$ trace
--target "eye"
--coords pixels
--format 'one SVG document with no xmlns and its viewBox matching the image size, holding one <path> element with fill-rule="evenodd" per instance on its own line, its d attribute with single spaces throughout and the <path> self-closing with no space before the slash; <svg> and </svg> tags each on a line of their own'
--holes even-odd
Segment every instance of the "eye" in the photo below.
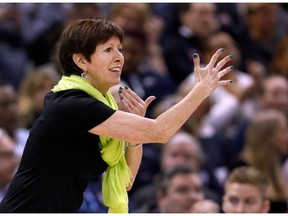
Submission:
<svg viewBox="0 0 288 216">
<path fill-rule="evenodd" d="M 112 48 L 110 47 L 106 49 L 105 48 L 105 52 L 111 52 Z"/>
<path fill-rule="evenodd" d="M 176 190 L 177 193 L 182 194 L 187 194 L 189 192 L 189 188 L 186 188 L 188 187 L 181 185 L 183 186 L 179 186 Z"/>
<path fill-rule="evenodd" d="M 237 205 L 238 203 L 238 199 L 235 197 L 229 197 L 229 202 L 234 205 Z"/>
<path fill-rule="evenodd" d="M 123 48 L 119 48 L 118 51 L 121 53 L 123 53 Z"/>
<path fill-rule="evenodd" d="M 247 198 L 245 201 L 246 204 L 249 205 L 254 205 L 256 202 L 256 200 L 252 198 Z"/>
</svg>

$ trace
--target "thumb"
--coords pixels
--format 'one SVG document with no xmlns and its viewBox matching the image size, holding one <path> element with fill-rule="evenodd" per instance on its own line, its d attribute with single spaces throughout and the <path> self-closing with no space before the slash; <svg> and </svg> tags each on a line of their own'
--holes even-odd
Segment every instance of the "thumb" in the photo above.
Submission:
<svg viewBox="0 0 288 216">
<path fill-rule="evenodd" d="M 151 103 L 151 102 L 155 100 L 157 98 L 154 96 L 149 96 L 145 101 L 146 107 L 148 107 Z"/>
</svg>

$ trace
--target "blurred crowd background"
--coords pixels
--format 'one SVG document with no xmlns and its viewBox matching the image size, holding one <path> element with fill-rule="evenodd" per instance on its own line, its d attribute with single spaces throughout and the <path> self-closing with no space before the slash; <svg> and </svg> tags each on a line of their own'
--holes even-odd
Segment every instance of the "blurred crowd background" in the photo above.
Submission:
<svg viewBox="0 0 288 216">
<path fill-rule="evenodd" d="M 133 187 L 129 194 L 130 211 L 146 213 L 159 212 L 198 212 L 205 211 L 205 207 L 197 209 L 196 203 L 200 201 L 213 202 L 208 212 L 222 212 L 222 198 L 224 194 L 224 184 L 231 171 L 240 166 L 253 166 L 269 179 L 268 195 L 271 202 L 270 212 L 287 212 L 288 194 L 288 131 L 287 127 L 288 113 L 288 3 L 155 3 L 0 3 L 0 201 L 4 195 L 19 163 L 32 124 L 42 111 L 45 94 L 57 83 L 61 76 L 57 63 L 57 40 L 64 26 L 79 18 L 105 18 L 115 22 L 123 28 L 125 34 L 123 54 L 125 58 L 125 63 L 122 73 L 122 86 L 128 85 L 143 99 L 154 94 L 157 99 L 151 104 L 146 116 L 154 118 L 181 100 L 194 86 L 193 63 L 193 54 L 198 53 L 204 67 L 214 53 L 218 48 L 224 48 L 223 56 L 232 55 L 232 59 L 226 67 L 233 67 L 233 71 L 225 76 L 224 79 L 234 79 L 234 85 L 220 87 L 207 98 L 180 130 L 166 145 L 152 143 L 143 145 L 143 157 L 140 169 Z M 192 189 L 183 188 L 170 193 L 167 192 L 173 182 L 163 181 L 163 174 L 172 167 L 187 166 L 197 171 L 198 179 L 191 183 Z M 101 189 L 101 179 L 91 179 L 85 194 L 81 212 L 106 212 L 106 207 L 102 204 Z M 118 86 L 110 90 L 117 96 Z"/>
</svg>

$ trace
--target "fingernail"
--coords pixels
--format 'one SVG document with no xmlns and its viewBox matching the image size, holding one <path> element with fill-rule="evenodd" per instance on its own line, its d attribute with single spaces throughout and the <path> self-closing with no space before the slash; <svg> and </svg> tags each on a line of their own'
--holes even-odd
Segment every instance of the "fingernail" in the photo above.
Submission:
<svg viewBox="0 0 288 216">
<path fill-rule="evenodd" d="M 195 53 L 193 54 L 193 58 L 197 58 L 198 55 Z"/>
<path fill-rule="evenodd" d="M 228 81 L 231 83 L 232 83 L 235 81 L 233 80 Z"/>
<path fill-rule="evenodd" d="M 224 50 L 224 48 L 221 48 L 221 52 L 225 51 Z"/>
<path fill-rule="evenodd" d="M 230 69 L 233 70 L 234 68 L 234 66 L 230 66 Z"/>
<path fill-rule="evenodd" d="M 129 87 L 127 86 L 125 86 L 125 89 L 129 89 Z"/>
<path fill-rule="evenodd" d="M 121 94 L 122 92 L 122 90 L 117 90 L 119 91 L 117 92 Z"/>
<path fill-rule="evenodd" d="M 119 90 L 123 90 L 123 86 L 122 88 L 120 85 Z"/>
<path fill-rule="evenodd" d="M 235 56 L 231 55 L 229 56 L 230 58 L 231 59 Z"/>
</svg>

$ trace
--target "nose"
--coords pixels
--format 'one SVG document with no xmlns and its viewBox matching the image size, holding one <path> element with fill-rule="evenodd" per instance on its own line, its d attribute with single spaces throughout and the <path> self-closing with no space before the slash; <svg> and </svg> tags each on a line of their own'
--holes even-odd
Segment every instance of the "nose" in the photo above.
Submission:
<svg viewBox="0 0 288 216">
<path fill-rule="evenodd" d="M 236 213 L 244 213 L 244 207 L 242 203 L 239 203 L 236 208 Z"/>
<path fill-rule="evenodd" d="M 124 61 L 124 57 L 122 52 L 118 50 L 116 50 L 115 53 L 114 57 L 115 61 L 125 62 Z"/>
<path fill-rule="evenodd" d="M 204 199 L 204 197 L 202 193 L 201 192 L 191 191 L 190 196 L 190 200 L 191 198 L 192 203 L 195 203 Z"/>
</svg>

